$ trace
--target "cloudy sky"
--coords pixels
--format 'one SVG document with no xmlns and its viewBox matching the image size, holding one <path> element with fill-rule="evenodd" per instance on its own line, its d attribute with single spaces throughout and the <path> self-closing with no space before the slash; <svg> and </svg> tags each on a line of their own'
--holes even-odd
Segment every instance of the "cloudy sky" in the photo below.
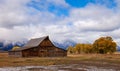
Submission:
<svg viewBox="0 0 120 71">
<path fill-rule="evenodd" d="M 20 41 L 32 38 L 37 38 L 43 36 L 49 35 L 52 40 L 57 41 L 62 41 L 67 39 L 77 41 L 75 42 L 87 43 L 91 43 L 96 39 L 102 36 L 112 36 L 115 41 L 120 45 L 120 0 L 0 0 L 0 40 Z"/>
</svg>

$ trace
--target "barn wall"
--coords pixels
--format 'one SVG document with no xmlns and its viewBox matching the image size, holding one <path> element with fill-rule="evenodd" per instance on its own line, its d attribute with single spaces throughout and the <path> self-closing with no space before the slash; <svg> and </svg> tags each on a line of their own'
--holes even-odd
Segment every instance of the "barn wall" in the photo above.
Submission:
<svg viewBox="0 0 120 71">
<path fill-rule="evenodd" d="M 39 50 L 39 54 L 38 52 L 40 58 L 41 57 L 51 57 L 55 56 L 55 52 L 54 47 L 50 46 L 49 47 L 43 46 L 41 46 Z"/>
<path fill-rule="evenodd" d="M 34 57 L 38 56 L 38 47 L 35 47 L 25 50 L 22 51 L 22 56 L 25 57 Z"/>
<path fill-rule="evenodd" d="M 53 46 L 51 47 L 47 47 L 43 46 L 45 47 L 41 47 L 38 54 L 40 58 L 41 57 L 62 57 L 67 56 L 67 52 L 66 51 Z"/>
<path fill-rule="evenodd" d="M 62 57 L 67 56 L 67 51 L 64 50 L 56 47 L 55 53 L 56 51 L 55 55 L 56 53 L 56 56 L 61 56 Z"/>
<path fill-rule="evenodd" d="M 36 47 L 29 49 L 21 51 L 13 51 L 9 52 L 10 57 L 11 56 L 18 57 L 38 57 L 36 56 L 43 57 L 62 57 L 67 56 L 67 52 L 66 51 L 59 48 L 52 46 L 47 47 L 43 46 L 45 47 L 38 46 L 40 47 Z"/>
</svg>

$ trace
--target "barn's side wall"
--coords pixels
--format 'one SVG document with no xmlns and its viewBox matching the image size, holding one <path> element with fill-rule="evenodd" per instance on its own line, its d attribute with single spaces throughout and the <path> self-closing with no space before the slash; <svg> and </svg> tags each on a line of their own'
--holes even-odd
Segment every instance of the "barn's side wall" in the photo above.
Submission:
<svg viewBox="0 0 120 71">
<path fill-rule="evenodd" d="M 67 51 L 60 48 L 58 48 L 56 47 L 55 53 L 56 51 L 56 56 L 61 56 L 62 57 L 67 56 Z"/>
<path fill-rule="evenodd" d="M 27 50 L 22 50 L 22 56 L 25 57 L 37 57 L 38 55 L 38 47 L 32 47 L 34 48 L 26 49 Z"/>
<path fill-rule="evenodd" d="M 41 57 L 62 57 L 67 56 L 67 52 L 65 50 L 52 46 L 47 47 L 45 46 L 41 46 L 39 49 L 38 56 Z"/>
</svg>

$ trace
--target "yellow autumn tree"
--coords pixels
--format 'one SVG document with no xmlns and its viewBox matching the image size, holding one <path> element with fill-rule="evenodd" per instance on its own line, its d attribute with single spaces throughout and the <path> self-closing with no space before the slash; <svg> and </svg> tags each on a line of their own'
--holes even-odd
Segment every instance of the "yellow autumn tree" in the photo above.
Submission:
<svg viewBox="0 0 120 71">
<path fill-rule="evenodd" d="M 100 54 L 112 53 L 116 51 L 116 48 L 117 44 L 113 41 L 112 37 L 106 36 L 108 37 L 100 37 L 99 39 L 95 40 L 94 44 L 93 42 L 93 47 L 94 53 L 102 53 Z"/>
<path fill-rule="evenodd" d="M 81 53 L 92 53 L 92 44 L 84 44 L 78 43 L 80 44 L 76 44 L 75 47 L 76 53 L 80 54 Z"/>
<path fill-rule="evenodd" d="M 14 46 L 12 49 L 12 50 L 16 50 L 20 48 L 19 46 Z"/>
</svg>

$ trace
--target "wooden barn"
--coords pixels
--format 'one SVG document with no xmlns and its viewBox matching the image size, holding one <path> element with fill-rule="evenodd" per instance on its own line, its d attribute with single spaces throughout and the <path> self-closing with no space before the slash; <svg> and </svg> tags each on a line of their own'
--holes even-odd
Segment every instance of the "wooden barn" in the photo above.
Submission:
<svg viewBox="0 0 120 71">
<path fill-rule="evenodd" d="M 48 36 L 43 37 L 34 39 L 31 39 L 27 44 L 22 47 L 18 49 L 9 51 L 9 55 L 11 56 L 20 57 L 62 57 L 67 56 L 67 51 L 63 49 L 56 47 L 50 40 Z"/>
</svg>

